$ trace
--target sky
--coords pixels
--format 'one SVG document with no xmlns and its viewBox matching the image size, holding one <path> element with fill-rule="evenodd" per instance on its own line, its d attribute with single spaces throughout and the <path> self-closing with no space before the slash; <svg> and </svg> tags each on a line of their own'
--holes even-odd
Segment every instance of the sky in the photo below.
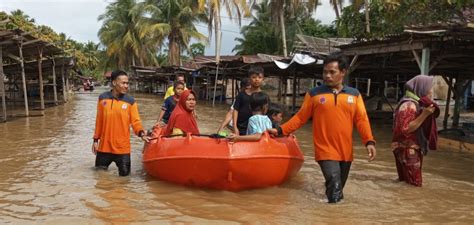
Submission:
<svg viewBox="0 0 474 225">
<path fill-rule="evenodd" d="M 37 24 L 46 25 L 51 27 L 58 33 L 62 32 L 76 41 L 85 42 L 89 41 L 100 42 L 96 34 L 100 28 L 101 24 L 97 19 L 100 14 L 104 13 L 106 6 L 113 0 L 0 0 L 0 11 L 4 11 L 9 12 L 18 9 L 20 9 L 35 20 Z M 238 23 L 232 21 L 223 14 L 222 23 L 222 40 L 221 55 L 235 55 L 232 51 L 236 43 L 234 39 L 240 36 L 240 29 Z M 321 20 L 323 24 L 331 24 L 335 18 L 335 14 L 328 2 L 330 0 L 325 0 L 317 9 L 314 18 Z M 212 37 L 211 42 L 206 45 L 205 55 L 215 55 L 215 48 L 214 37 Z M 197 27 L 201 33 L 208 35 L 207 24 L 198 24 Z M 251 19 L 242 19 L 242 25 L 248 24 Z"/>
</svg>

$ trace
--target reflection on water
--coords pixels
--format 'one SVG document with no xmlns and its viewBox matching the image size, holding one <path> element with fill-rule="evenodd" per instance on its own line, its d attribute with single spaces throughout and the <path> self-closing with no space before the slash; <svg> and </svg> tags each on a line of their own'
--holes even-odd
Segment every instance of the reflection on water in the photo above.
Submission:
<svg viewBox="0 0 474 225">
<path fill-rule="evenodd" d="M 208 224 L 265 222 L 284 224 L 310 224 L 319 222 L 342 223 L 392 222 L 417 222 L 438 223 L 449 222 L 474 223 L 474 179 L 473 172 L 474 156 L 468 153 L 432 152 L 424 160 L 424 188 L 416 188 L 395 181 L 396 175 L 392 153 L 389 149 L 390 135 L 390 125 L 373 124 L 379 152 L 377 162 L 367 163 L 365 150 L 358 140 L 355 149 L 356 157 L 345 192 L 346 198 L 342 204 L 328 206 L 325 202 L 323 176 L 314 160 L 310 126 L 307 125 L 295 133 L 305 154 L 306 160 L 299 174 L 288 182 L 278 187 L 236 193 L 221 191 L 187 188 L 151 179 L 143 170 L 141 163 L 141 141 L 136 137 L 132 137 L 132 176 L 118 178 L 115 164 L 107 171 L 97 171 L 93 169 L 94 157 L 90 151 L 98 92 L 90 94 L 77 94 L 74 101 L 62 106 L 47 109 L 44 117 L 21 118 L 0 125 L 0 223 L 11 222 L 21 224 L 34 222 L 59 224 L 66 223 L 112 223 L 116 224 L 168 222 Z M 219 125 L 216 118 L 222 118 L 229 107 L 222 105 L 213 108 L 199 101 L 198 112 L 200 130 L 207 133 L 215 132 Z M 157 118 L 163 98 L 149 95 L 137 95 L 137 100 L 145 127 L 151 128 Z"/>
</svg>

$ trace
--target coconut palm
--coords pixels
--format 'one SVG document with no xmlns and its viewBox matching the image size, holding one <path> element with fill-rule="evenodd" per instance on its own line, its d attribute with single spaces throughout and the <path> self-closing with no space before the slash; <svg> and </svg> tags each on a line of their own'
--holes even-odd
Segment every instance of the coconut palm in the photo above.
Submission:
<svg viewBox="0 0 474 225">
<path fill-rule="evenodd" d="M 192 38 L 193 38 L 199 41 L 206 41 L 207 37 L 196 29 L 195 24 L 201 22 L 207 22 L 207 17 L 204 10 L 200 10 L 198 1 L 194 0 L 147 0 L 142 7 L 145 12 L 148 16 L 142 18 L 140 22 L 142 24 L 141 37 L 147 37 L 152 38 L 155 45 L 162 46 L 165 37 L 168 42 L 168 56 L 169 64 L 171 65 L 180 66 L 181 54 L 185 49 L 189 54 L 191 52 L 189 45 Z"/>
<path fill-rule="evenodd" d="M 98 33 L 100 39 L 102 43 L 106 48 L 106 53 L 108 57 L 108 65 L 113 64 L 119 67 L 123 67 L 127 68 L 130 64 L 133 65 L 156 64 L 154 55 L 156 54 L 157 48 L 151 44 L 150 40 L 146 38 L 141 38 L 140 34 L 142 28 L 139 23 L 140 19 L 143 14 L 132 10 L 137 8 L 137 4 L 136 0 L 118 0 L 106 6 L 106 12 L 97 18 L 104 23 L 103 24 Z"/>
<path fill-rule="evenodd" d="M 246 17 L 250 15 L 250 9 L 253 4 L 256 0 L 250 0 L 250 3 L 244 0 L 198 0 L 200 10 L 208 10 L 208 20 L 209 36 L 211 37 L 214 31 L 216 46 L 216 62 L 220 61 L 219 60 L 221 43 L 221 11 L 222 7 L 225 7 L 228 17 L 232 19 L 237 19 L 240 25 L 242 16 Z"/>
<path fill-rule="evenodd" d="M 282 38 L 283 48 L 283 52 L 284 56 L 287 56 L 286 31 L 285 26 L 285 18 L 284 14 L 287 13 L 292 17 L 302 6 L 311 13 L 315 10 L 319 4 L 319 0 L 308 0 L 304 1 L 300 0 L 271 0 L 270 3 L 273 21 L 281 25 L 279 30 L 281 34 Z"/>
</svg>

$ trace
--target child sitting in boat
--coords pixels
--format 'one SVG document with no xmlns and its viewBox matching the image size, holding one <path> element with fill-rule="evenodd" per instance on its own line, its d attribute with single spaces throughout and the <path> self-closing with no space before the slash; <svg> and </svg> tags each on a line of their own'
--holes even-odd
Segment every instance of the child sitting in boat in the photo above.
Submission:
<svg viewBox="0 0 474 225">
<path fill-rule="evenodd" d="M 232 133 L 229 137 L 229 139 L 236 142 L 239 141 L 258 141 L 266 130 L 272 128 L 272 123 L 270 119 L 266 114 L 268 110 L 269 103 L 269 99 L 268 95 L 262 92 L 255 92 L 250 97 L 250 108 L 252 112 L 253 116 L 250 117 L 248 122 L 247 131 L 245 136 L 238 136 Z"/>
<path fill-rule="evenodd" d="M 195 134 L 199 134 L 199 130 L 197 124 L 194 114 L 194 112 L 196 105 L 195 93 L 191 90 L 184 90 L 181 95 L 177 103 L 175 108 L 171 114 L 165 131 L 163 135 L 167 136 L 174 134 L 183 134 L 188 133 Z"/>
<path fill-rule="evenodd" d="M 276 128 L 279 127 L 283 119 L 283 113 L 281 107 L 274 103 L 270 103 L 270 106 L 268 110 L 267 115 L 271 121 L 272 123 L 272 128 Z"/>
<path fill-rule="evenodd" d="M 165 126 L 168 122 L 169 118 L 175 107 L 179 99 L 181 94 L 184 90 L 185 86 L 183 82 L 178 81 L 174 83 L 173 87 L 174 95 L 170 96 L 165 100 L 163 105 L 157 122 L 154 126 L 158 125 L 161 127 Z"/>
</svg>

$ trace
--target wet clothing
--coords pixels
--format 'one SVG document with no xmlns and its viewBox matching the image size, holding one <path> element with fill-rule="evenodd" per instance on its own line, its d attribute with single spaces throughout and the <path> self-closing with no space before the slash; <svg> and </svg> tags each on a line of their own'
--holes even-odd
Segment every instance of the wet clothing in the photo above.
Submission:
<svg viewBox="0 0 474 225">
<path fill-rule="evenodd" d="M 400 181 L 404 181 L 415 186 L 422 186 L 422 169 L 423 155 L 426 155 L 428 149 L 436 149 L 437 133 L 436 129 L 435 119 L 439 114 L 439 107 L 430 100 L 413 97 L 412 98 L 409 92 L 401 101 L 394 112 L 392 147 L 396 163 L 397 173 Z M 429 116 L 415 132 L 407 133 L 409 124 L 419 116 L 424 108 L 433 104 L 435 107 L 435 113 Z"/>
<path fill-rule="evenodd" d="M 366 145 L 375 143 L 362 97 L 357 89 L 346 86 L 338 93 L 325 85 L 311 89 L 306 95 L 299 111 L 289 121 L 277 128 L 278 133 L 288 135 L 303 126 L 312 117 L 313 140 L 314 144 L 315 158 L 320 166 L 325 178 L 326 194 L 329 203 L 334 203 L 340 201 L 343 197 L 343 188 L 346 182 L 353 159 L 353 149 L 352 142 L 353 126 L 355 125 L 362 139 L 362 142 Z"/>
<path fill-rule="evenodd" d="M 121 95 L 117 98 L 113 96 L 112 92 L 108 91 L 100 95 L 97 106 L 96 124 L 95 127 L 94 140 L 96 141 L 100 140 L 98 150 L 98 152 L 118 154 L 130 154 L 130 126 L 132 127 L 135 134 L 139 136 L 143 135 L 144 131 L 139 115 L 137 103 L 136 103 L 134 98 L 128 95 Z"/>
<path fill-rule="evenodd" d="M 255 134 L 258 133 L 264 133 L 267 129 L 271 129 L 272 127 L 272 123 L 268 116 L 264 115 L 253 115 L 253 116 L 249 118 L 249 120 L 246 134 L 249 135 Z"/>
<path fill-rule="evenodd" d="M 176 96 L 173 95 L 173 96 L 168 97 L 165 101 L 161 109 L 162 110 L 165 112 L 162 119 L 165 124 L 167 124 L 170 116 L 174 109 L 178 100 Z"/>
<path fill-rule="evenodd" d="M 353 161 L 353 145 L 352 141 L 353 127 L 355 125 L 362 139 L 363 144 L 375 143 L 362 97 L 357 89 L 346 86 L 338 93 L 333 92 L 331 88 L 325 85 L 311 89 L 306 95 L 299 111 L 287 122 L 278 128 L 279 133 L 287 135 L 302 127 L 312 117 L 313 138 L 316 161 L 326 160 L 345 161 Z"/>
<path fill-rule="evenodd" d="M 115 154 L 109 153 L 97 152 L 96 158 L 95 165 L 96 168 L 107 169 L 112 162 L 116 162 L 115 163 L 118 168 L 119 174 L 121 176 L 127 176 L 130 174 L 131 164 L 130 154 Z"/>
<path fill-rule="evenodd" d="M 237 123 L 237 127 L 239 131 L 240 135 L 244 135 L 247 133 L 247 129 L 249 121 L 249 119 L 252 115 L 252 113 L 250 107 L 250 101 L 251 95 L 248 95 L 244 90 L 237 95 L 234 105 L 233 104 L 234 110 L 238 111 Z"/>
<path fill-rule="evenodd" d="M 347 180 L 351 166 L 351 162 L 344 161 L 322 160 L 317 162 L 320 166 L 320 167 L 325 178 L 326 195 L 329 203 L 336 203 L 343 199 L 343 189 Z"/>
<path fill-rule="evenodd" d="M 404 181 L 409 184 L 420 187 L 422 186 L 422 169 L 423 155 L 419 148 L 417 149 L 405 147 L 400 147 L 393 149 L 396 165 L 398 177 L 399 181 Z"/>
<path fill-rule="evenodd" d="M 439 116 L 439 107 L 430 99 L 427 96 L 433 85 L 433 77 L 424 75 L 418 75 L 408 81 L 405 85 L 405 96 L 401 99 L 394 112 L 393 121 L 392 149 L 394 154 L 398 176 L 400 181 L 404 181 L 415 186 L 422 186 L 422 169 L 423 155 L 427 154 L 428 149 L 436 149 L 437 141 L 437 130 L 435 118 Z M 429 107 L 431 104 L 435 107 L 434 113 L 427 117 L 420 126 L 414 132 L 408 133 L 409 124 L 417 118 L 422 112 L 425 107 Z"/>
<path fill-rule="evenodd" d="M 184 133 L 199 134 L 199 130 L 193 112 L 188 110 L 185 105 L 186 104 L 186 100 L 191 93 L 196 97 L 195 93 L 190 90 L 185 90 L 181 95 L 179 100 L 169 119 L 164 135 L 171 135 L 174 128 L 178 128 L 184 132 Z"/>
</svg>

